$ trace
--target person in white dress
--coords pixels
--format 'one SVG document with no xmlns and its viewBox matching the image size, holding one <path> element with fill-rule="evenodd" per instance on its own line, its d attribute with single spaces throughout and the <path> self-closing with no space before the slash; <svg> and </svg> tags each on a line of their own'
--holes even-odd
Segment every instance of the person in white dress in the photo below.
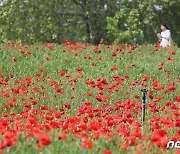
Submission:
<svg viewBox="0 0 180 154">
<path fill-rule="evenodd" d="M 166 47 L 171 46 L 172 38 L 171 39 L 171 34 L 170 30 L 169 30 L 167 25 L 166 24 L 162 24 L 161 27 L 162 32 L 157 34 L 157 36 L 160 42 L 160 46 L 162 47 Z"/>
</svg>

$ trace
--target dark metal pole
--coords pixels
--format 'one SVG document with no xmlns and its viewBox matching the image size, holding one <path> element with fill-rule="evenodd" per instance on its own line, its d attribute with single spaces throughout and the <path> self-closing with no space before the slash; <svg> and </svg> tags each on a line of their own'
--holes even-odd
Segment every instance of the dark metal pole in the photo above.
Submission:
<svg viewBox="0 0 180 154">
<path fill-rule="evenodd" d="M 145 120 L 145 108 L 146 110 L 145 105 L 147 100 L 146 99 L 147 91 L 149 90 L 144 89 L 140 90 L 143 92 L 142 103 L 142 122 L 146 121 Z"/>
</svg>

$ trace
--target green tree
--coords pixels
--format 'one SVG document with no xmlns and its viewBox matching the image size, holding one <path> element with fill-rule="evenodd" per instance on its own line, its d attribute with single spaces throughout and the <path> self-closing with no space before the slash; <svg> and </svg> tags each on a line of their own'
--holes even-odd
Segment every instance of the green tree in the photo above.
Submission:
<svg viewBox="0 0 180 154">
<path fill-rule="evenodd" d="M 119 5 L 117 5 L 117 0 L 113 0 L 109 1 L 105 0 L 71 0 L 72 4 L 75 4 L 79 13 L 79 14 L 81 17 L 82 24 L 84 24 L 85 31 L 84 32 L 86 36 L 86 41 L 92 43 L 97 44 L 102 39 L 109 40 L 109 38 L 107 36 L 107 31 L 106 27 L 107 23 L 106 18 L 108 16 L 114 16 L 116 11 L 119 9 Z M 67 10 L 69 10 L 68 8 Z M 78 14 L 77 12 L 76 14 Z"/>
<path fill-rule="evenodd" d="M 26 0 L 14 0 L 10 1 L 7 1 L 1 8 L 0 15 L 1 27 L 0 31 L 2 38 L 0 39 L 16 40 L 20 40 L 23 42 L 29 43 L 40 42 L 46 42 L 56 40 L 59 30 L 60 30 L 58 26 L 63 21 L 59 20 L 58 21 L 58 16 L 55 15 L 53 9 L 54 9 L 53 2 L 38 0 L 24 1 Z"/>
<path fill-rule="evenodd" d="M 161 0 L 157 1 L 147 0 L 133 0 L 129 1 L 121 0 L 120 3 L 122 7 L 120 9 L 112 19 L 112 17 L 108 18 L 107 17 L 108 24 L 107 28 L 109 32 L 113 35 L 115 40 L 121 39 L 120 40 L 121 42 L 125 36 L 126 40 L 125 42 L 131 42 L 132 37 L 136 37 L 131 34 L 133 31 L 131 27 L 131 24 L 127 24 L 127 20 L 130 18 L 132 23 L 136 23 L 136 30 L 138 35 L 136 36 L 137 40 L 137 43 L 156 43 L 157 39 L 156 34 L 161 31 L 159 26 L 163 23 L 167 23 L 167 25 L 169 25 L 172 35 L 173 39 L 174 40 L 176 44 L 180 45 L 180 39 L 179 37 L 180 31 L 178 27 L 180 25 L 180 21 L 178 20 L 180 17 L 180 12 L 178 11 L 180 8 L 180 1 L 172 0 Z M 131 10 L 134 10 L 138 15 L 131 17 L 132 15 Z M 121 26 L 117 26 L 118 24 L 116 23 L 120 23 Z M 125 10 L 129 10 L 130 11 L 125 11 Z M 135 20 L 138 19 L 138 22 Z M 143 33 L 143 35 L 139 35 Z M 140 37 L 137 36 L 142 36 Z"/>
<path fill-rule="evenodd" d="M 161 0 L 157 1 L 153 0 L 110 0 L 112 1 L 104 0 L 4 0 L 0 0 L 0 41 L 7 40 L 20 40 L 25 43 L 46 42 L 60 42 L 65 41 L 68 37 L 71 41 L 88 42 L 95 44 L 99 43 L 100 40 L 103 39 L 109 42 L 116 40 L 117 41 L 132 43 L 155 43 L 157 40 L 156 36 L 157 32 L 160 32 L 160 24 L 166 22 L 170 27 L 174 41 L 180 45 L 180 40 L 179 36 L 180 32 L 178 28 L 180 15 L 179 9 L 180 9 L 179 1 L 175 0 Z"/>
<path fill-rule="evenodd" d="M 117 42 L 128 43 L 132 43 L 136 42 L 136 40 L 143 36 L 143 31 L 139 28 L 140 26 L 139 17 L 139 13 L 137 9 L 133 9 L 129 8 L 125 7 L 127 8 L 121 8 L 119 12 L 113 17 L 107 17 L 107 21 L 108 23 L 107 28 L 110 33 L 112 33 L 115 38 L 116 43 Z"/>
<path fill-rule="evenodd" d="M 5 39 L 12 40 L 21 40 L 28 43 L 41 42 L 63 41 L 68 38 L 74 41 L 83 41 L 93 43 L 98 43 L 102 38 L 109 39 L 106 36 L 106 24 L 107 24 L 105 19 L 107 15 L 112 16 L 115 14 L 116 9 L 118 9 L 118 6 L 113 4 L 117 2 L 114 0 L 110 2 L 106 1 L 94 0 L 57 0 L 7 0 L 0 9 L 0 33 L 2 37 L 1 40 Z"/>
</svg>

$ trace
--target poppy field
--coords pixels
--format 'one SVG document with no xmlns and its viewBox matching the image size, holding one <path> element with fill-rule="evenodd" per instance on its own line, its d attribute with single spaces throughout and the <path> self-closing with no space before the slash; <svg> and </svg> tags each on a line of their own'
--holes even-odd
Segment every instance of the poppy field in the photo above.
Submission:
<svg viewBox="0 0 180 154">
<path fill-rule="evenodd" d="M 94 153 L 111 154 L 118 153 L 147 154 L 151 153 L 156 154 L 160 154 L 171 153 L 180 154 L 180 149 L 176 148 L 166 148 L 168 141 L 180 142 L 180 51 L 178 47 L 162 48 L 157 44 L 153 45 L 144 44 L 137 47 L 132 45 L 118 44 L 107 45 L 103 40 L 96 46 L 86 43 L 71 42 L 67 40 L 63 43 L 50 43 L 34 45 L 21 45 L 21 43 L 14 43 L 0 44 L 0 154 L 13 153 L 21 154 L 26 153 L 40 153 L 47 154 L 66 153 L 70 154 L 81 153 Z M 147 92 L 145 108 L 145 122 L 142 121 L 142 89 L 148 90 Z"/>
</svg>

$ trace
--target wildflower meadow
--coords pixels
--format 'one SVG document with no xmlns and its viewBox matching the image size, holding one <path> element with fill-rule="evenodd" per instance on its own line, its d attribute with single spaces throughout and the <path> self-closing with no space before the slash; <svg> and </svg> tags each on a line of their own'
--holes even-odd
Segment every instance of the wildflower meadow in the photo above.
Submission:
<svg viewBox="0 0 180 154">
<path fill-rule="evenodd" d="M 105 41 L 101 41 L 98 45 L 92 45 L 88 43 L 82 43 L 67 41 L 63 43 L 50 43 L 31 45 L 23 45 L 19 42 L 1 43 L 0 46 L 0 154 L 34 154 L 38 153 L 47 154 L 61 154 L 59 153 L 76 154 L 82 153 L 91 154 L 125 154 L 180 154 L 180 149 L 177 147 L 171 147 L 167 148 L 167 142 L 172 141 L 176 142 L 180 141 L 180 49 L 176 47 L 162 48 L 157 44 L 153 45 L 147 44 L 136 46 L 125 44 L 114 44 L 108 45 Z M 143 95 L 142 88 L 147 90 L 145 106 L 145 120 L 142 122 L 142 100 Z"/>
</svg>

